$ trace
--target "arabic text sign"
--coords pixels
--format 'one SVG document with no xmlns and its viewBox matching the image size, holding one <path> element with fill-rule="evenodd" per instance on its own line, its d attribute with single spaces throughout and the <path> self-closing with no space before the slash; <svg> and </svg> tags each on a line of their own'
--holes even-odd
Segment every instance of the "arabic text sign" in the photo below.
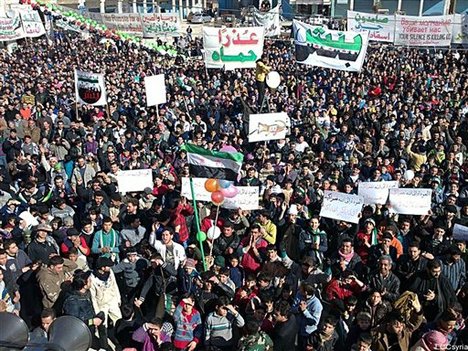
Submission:
<svg viewBox="0 0 468 351">
<path fill-rule="evenodd" d="M 429 210 L 431 209 L 431 200 L 432 190 L 430 189 L 397 188 L 393 188 L 389 190 L 389 196 L 390 208 L 391 212 L 400 214 L 413 215 L 427 215 Z"/>
<path fill-rule="evenodd" d="M 244 210 L 255 210 L 259 208 L 259 187 L 238 186 L 239 193 L 233 198 L 225 198 L 225 200 L 221 207 L 229 209 L 236 209 L 241 208 Z M 211 193 L 207 192 L 204 186 L 206 178 L 193 178 L 194 191 L 197 201 L 202 201 L 211 202 Z M 191 200 L 192 198 L 189 178 L 184 177 L 182 180 L 182 184 L 181 195 L 186 197 Z"/>
<path fill-rule="evenodd" d="M 338 192 L 326 191 L 324 193 L 323 201 L 320 213 L 320 216 L 334 219 L 341 220 L 352 223 L 359 223 L 359 215 L 362 209 L 363 203 L 363 199 L 361 196 L 353 195 Z"/>
<path fill-rule="evenodd" d="M 468 42 L 468 34 L 464 28 L 463 23 L 463 19 L 467 17 L 468 15 L 463 16 L 459 14 L 455 14 L 454 17 L 452 31 L 452 43 L 459 44 L 467 44 Z"/>
<path fill-rule="evenodd" d="M 20 17 L 18 12 L 12 12 L 14 13 L 13 17 L 0 17 L 0 41 L 8 41 L 20 39 L 24 37 L 24 32 L 22 26 Z"/>
<path fill-rule="evenodd" d="M 104 75 L 90 72 L 75 70 L 75 88 L 76 92 L 77 102 L 81 104 L 85 104 L 97 106 L 101 106 L 106 105 L 106 89 L 104 79 Z"/>
<path fill-rule="evenodd" d="M 141 16 L 138 14 L 126 13 L 128 14 L 102 14 L 102 20 L 105 25 L 110 29 L 114 29 L 125 33 L 137 35 L 142 36 L 143 34 L 143 26 Z"/>
<path fill-rule="evenodd" d="M 384 181 L 382 182 L 359 182 L 358 187 L 358 195 L 363 196 L 365 204 L 382 204 L 382 205 L 386 203 L 388 198 L 390 188 L 398 188 L 398 181 Z"/>
<path fill-rule="evenodd" d="M 268 37 L 280 35 L 281 33 L 280 19 L 279 15 L 280 9 L 279 5 L 267 12 L 262 12 L 255 8 L 253 14 L 255 25 L 262 26 L 265 28 L 265 36 Z"/>
<path fill-rule="evenodd" d="M 146 187 L 153 188 L 153 184 L 152 169 L 140 169 L 138 170 L 130 170 L 120 171 L 117 175 L 117 180 L 119 192 L 124 193 L 143 191 Z"/>
<path fill-rule="evenodd" d="M 314 26 L 294 20 L 293 23 L 296 57 L 297 62 L 309 65 L 333 69 L 357 72 L 361 70 L 366 54 L 368 43 L 368 32 L 335 31 L 321 26 Z"/>
<path fill-rule="evenodd" d="M 227 70 L 232 70 L 238 68 L 255 68 L 257 59 L 260 59 L 263 52 L 264 36 L 264 31 L 263 27 L 218 28 L 212 27 L 203 27 L 203 36 L 205 55 L 205 63 L 207 68 L 220 68 L 224 67 Z"/>
<path fill-rule="evenodd" d="M 370 13 L 347 11 L 347 27 L 349 31 L 360 32 L 369 32 L 369 40 L 387 42 L 394 42 L 395 22 L 395 17 L 393 16 Z"/>
<path fill-rule="evenodd" d="M 145 86 L 147 101 L 147 106 L 152 106 L 161 104 L 166 103 L 167 99 L 166 95 L 165 74 L 160 74 L 158 75 L 145 77 Z"/>
<path fill-rule="evenodd" d="M 452 30 L 453 16 L 426 16 L 422 17 L 412 16 L 404 16 L 396 15 L 395 36 L 395 45 L 414 46 L 429 46 L 433 47 L 450 46 L 452 38 Z"/>
<path fill-rule="evenodd" d="M 143 33 L 145 37 L 154 37 L 162 35 L 166 35 L 177 34 L 180 30 L 180 24 L 175 14 L 142 14 L 141 16 L 143 23 Z"/>
<path fill-rule="evenodd" d="M 37 37 L 41 36 L 45 34 L 45 29 L 39 14 L 37 11 L 30 9 L 21 9 L 20 12 L 22 22 L 24 31 L 27 37 Z"/>
<path fill-rule="evenodd" d="M 254 114 L 249 115 L 249 133 L 248 138 L 249 142 L 254 142 L 268 140 L 284 139 L 288 131 L 289 119 L 286 113 L 282 111 L 282 113 Z"/>
<path fill-rule="evenodd" d="M 458 224 L 454 224 L 453 231 L 453 238 L 456 240 L 461 240 L 468 241 L 468 227 L 466 226 L 461 225 L 457 223 Z"/>
</svg>

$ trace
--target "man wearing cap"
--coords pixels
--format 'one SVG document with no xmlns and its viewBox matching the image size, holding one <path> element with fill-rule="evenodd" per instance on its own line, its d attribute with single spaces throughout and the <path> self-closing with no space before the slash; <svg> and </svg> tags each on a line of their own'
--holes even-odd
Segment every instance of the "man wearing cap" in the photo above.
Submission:
<svg viewBox="0 0 468 351">
<path fill-rule="evenodd" d="M 50 257 L 58 255 L 59 251 L 58 246 L 54 239 L 49 235 L 52 231 L 52 228 L 48 224 L 42 223 L 37 226 L 35 239 L 29 244 L 28 249 L 28 255 L 32 261 L 41 261 L 46 265 L 49 261 Z"/>
</svg>

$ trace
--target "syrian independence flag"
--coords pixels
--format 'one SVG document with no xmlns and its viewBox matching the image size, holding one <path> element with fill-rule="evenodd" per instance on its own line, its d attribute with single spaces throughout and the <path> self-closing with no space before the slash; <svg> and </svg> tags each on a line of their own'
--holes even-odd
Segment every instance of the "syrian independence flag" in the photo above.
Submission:
<svg viewBox="0 0 468 351">
<path fill-rule="evenodd" d="M 236 181 L 242 165 L 244 155 L 238 152 L 230 153 L 231 152 L 212 151 L 190 144 L 186 144 L 181 148 L 187 152 L 187 157 L 190 168 L 191 176 L 195 177 L 206 178 L 223 179 L 232 181 Z"/>
<path fill-rule="evenodd" d="M 107 104 L 106 93 L 106 88 L 103 74 L 99 74 L 90 72 L 75 70 L 75 86 L 77 102 L 81 104 L 85 104 L 97 106 L 103 106 Z"/>
</svg>

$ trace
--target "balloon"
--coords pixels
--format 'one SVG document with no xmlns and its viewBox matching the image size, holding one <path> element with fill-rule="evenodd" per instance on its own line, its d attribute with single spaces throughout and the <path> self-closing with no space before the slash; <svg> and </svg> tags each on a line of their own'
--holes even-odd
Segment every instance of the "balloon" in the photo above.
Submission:
<svg viewBox="0 0 468 351">
<path fill-rule="evenodd" d="M 208 239 L 213 240 L 218 239 L 221 234 L 221 229 L 217 226 L 212 226 L 207 230 L 207 234 L 206 235 Z"/>
<path fill-rule="evenodd" d="M 415 174 L 413 170 L 406 170 L 404 174 L 404 178 L 408 181 L 412 180 L 414 178 Z"/>
<path fill-rule="evenodd" d="M 216 179 L 208 179 L 205 181 L 205 185 L 204 185 L 206 190 L 211 193 L 215 192 L 219 190 L 219 181 Z"/>
<path fill-rule="evenodd" d="M 237 152 L 237 148 L 236 150 L 233 146 L 229 145 L 227 145 L 223 146 L 220 150 L 222 152 Z"/>
<path fill-rule="evenodd" d="M 278 72 L 274 71 L 272 71 L 267 74 L 266 81 L 265 80 L 266 85 L 272 89 L 276 89 L 280 85 L 281 79 L 281 78 Z"/>
<path fill-rule="evenodd" d="M 224 200 L 224 196 L 221 191 L 216 191 L 211 194 L 211 199 L 214 204 L 218 206 L 222 204 Z"/>
<path fill-rule="evenodd" d="M 219 180 L 219 182 L 220 188 L 224 189 L 229 188 L 232 184 L 232 182 L 227 180 Z"/>
<path fill-rule="evenodd" d="M 224 189 L 221 189 L 220 191 L 224 196 L 226 198 L 232 198 L 236 196 L 239 192 L 239 190 L 233 185 L 228 188 Z"/>
<path fill-rule="evenodd" d="M 204 231 L 199 231 L 198 233 L 197 231 L 196 239 L 200 242 L 201 240 L 201 242 L 205 241 L 207 237 L 206 233 L 202 232 Z"/>
</svg>

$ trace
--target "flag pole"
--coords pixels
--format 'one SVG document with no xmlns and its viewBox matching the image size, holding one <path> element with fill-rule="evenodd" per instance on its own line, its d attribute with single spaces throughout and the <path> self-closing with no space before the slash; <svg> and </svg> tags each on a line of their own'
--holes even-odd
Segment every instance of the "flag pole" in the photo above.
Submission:
<svg viewBox="0 0 468 351">
<path fill-rule="evenodd" d="M 204 271 L 208 270 L 207 269 L 207 268 L 204 251 L 203 242 L 201 237 L 198 237 L 198 233 L 201 231 L 200 227 L 200 223 L 198 209 L 194 190 L 193 179 L 190 175 L 189 181 L 190 179 L 190 186 L 193 204 L 195 221 L 196 225 L 197 237 L 198 242 L 199 240 L 200 249 L 202 257 Z"/>
</svg>

